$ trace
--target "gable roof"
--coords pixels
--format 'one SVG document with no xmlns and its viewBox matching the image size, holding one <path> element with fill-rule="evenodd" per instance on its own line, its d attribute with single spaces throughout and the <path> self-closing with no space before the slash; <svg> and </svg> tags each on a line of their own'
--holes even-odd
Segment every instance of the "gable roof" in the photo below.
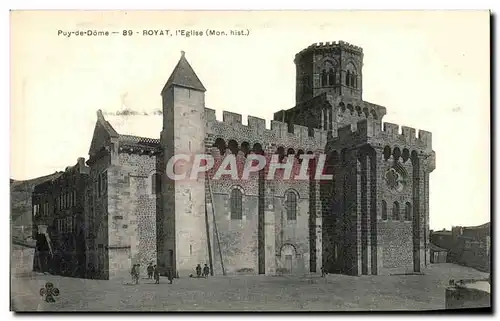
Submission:
<svg viewBox="0 0 500 321">
<path fill-rule="evenodd" d="M 449 251 L 436 245 L 432 243 L 429 243 L 429 247 L 431 251 L 438 252 L 446 252 Z"/>
<path fill-rule="evenodd" d="M 91 151 L 96 150 L 97 145 L 102 145 L 102 138 L 99 138 L 98 130 L 104 130 L 109 137 L 117 138 L 121 147 L 138 147 L 143 148 L 146 150 L 155 150 L 160 147 L 160 138 L 150 138 L 153 137 L 159 137 L 162 127 L 162 123 L 163 117 L 160 115 L 132 115 L 128 116 L 118 115 L 109 116 L 108 120 L 105 119 L 103 114 L 100 109 L 97 113 L 98 118 L 91 146 Z"/>
<path fill-rule="evenodd" d="M 107 122 L 119 133 L 119 141 L 124 142 L 139 142 L 139 140 L 151 140 L 159 142 L 160 135 L 163 125 L 163 115 L 106 115 Z"/>
<path fill-rule="evenodd" d="M 101 110 L 98 110 L 97 114 L 98 118 L 98 122 L 107 130 L 111 137 L 117 137 L 118 135 L 118 134 L 111 125 L 108 121 L 106 121 L 103 115 Z"/>
<path fill-rule="evenodd" d="M 185 54 L 182 50 L 180 59 L 166 83 L 162 91 L 162 93 L 167 89 L 173 85 L 183 87 L 200 91 L 205 92 L 206 90 L 202 83 L 185 57 Z"/>
</svg>

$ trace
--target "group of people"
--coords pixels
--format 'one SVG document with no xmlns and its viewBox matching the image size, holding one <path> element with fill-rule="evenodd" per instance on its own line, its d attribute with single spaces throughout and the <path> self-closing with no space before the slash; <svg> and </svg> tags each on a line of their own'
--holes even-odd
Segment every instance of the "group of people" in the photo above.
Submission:
<svg viewBox="0 0 500 321">
<path fill-rule="evenodd" d="M 159 267 L 151 262 L 148 266 L 147 269 L 148 279 L 153 279 L 154 276 L 155 284 L 159 284 L 160 278 L 160 272 Z M 139 284 L 140 272 L 140 264 L 134 264 L 131 271 L 132 279 L 132 284 Z M 173 276 L 170 270 L 171 269 L 167 269 L 167 276 L 170 283 L 171 285 L 173 281 Z"/>
<path fill-rule="evenodd" d="M 160 274 L 159 267 L 151 262 L 147 268 L 148 279 L 155 279 L 155 284 L 159 284 L 160 278 Z M 206 263 L 202 269 L 201 264 L 198 264 L 195 269 L 197 277 L 200 278 L 200 277 L 207 278 L 210 273 L 210 269 Z M 140 272 L 140 264 L 134 264 L 131 271 L 132 280 L 132 284 L 139 284 Z M 167 277 L 171 285 L 173 282 L 173 273 L 171 269 L 167 269 L 166 272 Z M 192 275 L 189 276 L 192 277 Z"/>
<path fill-rule="evenodd" d="M 210 269 L 207 265 L 206 263 L 203 268 L 203 270 L 200 264 L 199 263 L 196 267 L 196 273 L 198 278 L 202 276 L 202 277 L 207 278 L 210 272 Z"/>
<path fill-rule="evenodd" d="M 151 262 L 147 267 L 148 279 L 153 279 L 153 275 L 154 276 L 155 284 L 159 284 L 160 276 L 160 274 L 158 266 L 156 265 L 153 266 Z"/>
</svg>

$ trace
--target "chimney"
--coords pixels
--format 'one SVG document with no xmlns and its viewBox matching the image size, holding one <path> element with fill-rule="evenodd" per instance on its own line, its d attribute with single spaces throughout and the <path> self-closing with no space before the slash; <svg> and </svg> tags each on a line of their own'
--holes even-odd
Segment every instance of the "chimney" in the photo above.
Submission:
<svg viewBox="0 0 500 321">
<path fill-rule="evenodd" d="M 85 158 L 81 157 L 80 156 L 77 160 L 78 167 L 78 171 L 81 173 L 84 172 L 85 166 Z"/>
</svg>

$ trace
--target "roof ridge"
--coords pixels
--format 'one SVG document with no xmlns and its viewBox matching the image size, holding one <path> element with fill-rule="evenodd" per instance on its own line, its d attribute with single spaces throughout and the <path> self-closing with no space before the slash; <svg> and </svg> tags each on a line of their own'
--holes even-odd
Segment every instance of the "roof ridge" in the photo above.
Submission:
<svg viewBox="0 0 500 321">
<path fill-rule="evenodd" d="M 158 140 L 159 142 L 159 138 L 154 138 L 150 137 L 140 136 L 128 134 L 119 134 L 119 138 L 134 138 L 141 139 L 154 140 Z"/>
</svg>

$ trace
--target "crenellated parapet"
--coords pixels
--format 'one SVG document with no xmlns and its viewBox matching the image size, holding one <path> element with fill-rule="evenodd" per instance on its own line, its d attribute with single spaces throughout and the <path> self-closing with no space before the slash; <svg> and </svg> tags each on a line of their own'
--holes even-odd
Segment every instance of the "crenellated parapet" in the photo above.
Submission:
<svg viewBox="0 0 500 321">
<path fill-rule="evenodd" d="M 330 146 L 348 148 L 365 144 L 369 144 L 373 147 L 396 146 L 400 148 L 406 148 L 428 154 L 432 152 L 432 134 L 424 130 L 418 130 L 418 134 L 415 128 L 408 127 L 386 122 L 382 127 L 382 122 L 378 120 L 368 119 L 364 119 L 355 124 L 342 127 L 338 129 L 337 136 L 331 141 Z"/>
<path fill-rule="evenodd" d="M 351 51 L 359 54 L 363 54 L 363 49 L 360 47 L 356 46 L 344 41 L 333 41 L 329 42 L 323 42 L 315 43 L 302 50 L 298 53 L 296 54 L 295 59 L 299 58 L 305 54 L 311 52 L 323 50 L 331 50 L 337 48 Z"/>
<path fill-rule="evenodd" d="M 216 119 L 215 109 L 205 108 L 205 118 L 207 126 L 207 133 L 212 135 L 216 138 L 221 138 L 227 141 L 234 140 L 240 143 L 244 141 L 252 145 L 256 143 L 262 143 L 269 142 L 277 146 L 292 147 L 296 148 L 298 147 L 312 151 L 322 150 L 326 144 L 327 140 L 327 132 L 320 129 L 311 129 L 305 126 L 297 125 L 293 125 L 293 132 L 288 128 L 288 124 L 280 121 L 272 120 L 270 128 L 266 127 L 266 120 L 258 117 L 248 116 L 247 126 L 242 124 L 242 115 L 240 114 L 224 111 L 222 121 Z"/>
</svg>

